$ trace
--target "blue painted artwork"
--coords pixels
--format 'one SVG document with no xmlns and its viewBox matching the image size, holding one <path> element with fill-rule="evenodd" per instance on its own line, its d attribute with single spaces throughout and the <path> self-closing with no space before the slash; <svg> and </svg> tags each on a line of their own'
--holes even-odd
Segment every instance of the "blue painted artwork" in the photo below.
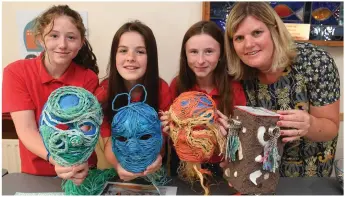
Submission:
<svg viewBox="0 0 345 197">
<path fill-rule="evenodd" d="M 312 2 L 308 1 L 304 2 L 274 2 L 268 2 L 280 17 L 284 23 L 290 23 L 311 24 L 310 33 L 310 40 L 332 40 L 343 41 L 343 13 L 344 9 L 343 6 L 344 2 Z M 232 1 L 227 2 L 210 2 L 210 20 L 215 22 L 223 31 L 225 31 L 226 25 L 226 20 L 229 13 L 233 7 L 236 2 Z"/>
</svg>

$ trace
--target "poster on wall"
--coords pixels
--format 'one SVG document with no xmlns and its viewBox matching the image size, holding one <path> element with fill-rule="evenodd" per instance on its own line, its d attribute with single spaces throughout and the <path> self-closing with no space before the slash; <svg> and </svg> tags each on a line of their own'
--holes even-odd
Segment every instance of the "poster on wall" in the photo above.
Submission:
<svg viewBox="0 0 345 197">
<path fill-rule="evenodd" d="M 17 23 L 19 40 L 20 59 L 28 59 L 37 57 L 43 49 L 42 46 L 40 46 L 39 42 L 35 40 L 34 32 L 33 31 L 34 23 L 34 19 L 38 16 L 43 12 L 46 10 L 40 10 L 42 11 L 36 10 L 38 11 L 18 11 L 16 14 Z M 86 29 L 88 29 L 87 12 L 83 11 L 83 12 L 78 11 L 81 16 Z"/>
</svg>

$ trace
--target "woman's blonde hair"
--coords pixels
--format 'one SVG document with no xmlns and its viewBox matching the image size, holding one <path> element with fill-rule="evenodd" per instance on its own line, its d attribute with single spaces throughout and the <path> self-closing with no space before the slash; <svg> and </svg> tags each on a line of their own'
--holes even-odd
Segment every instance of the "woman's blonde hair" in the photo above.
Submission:
<svg viewBox="0 0 345 197">
<path fill-rule="evenodd" d="M 252 16 L 261 21 L 267 26 L 270 32 L 274 47 L 274 50 L 272 64 L 270 70 L 275 71 L 280 68 L 284 68 L 290 65 L 294 59 L 296 55 L 295 45 L 293 40 L 290 34 L 281 19 L 269 4 L 264 2 L 237 2 L 234 6 L 230 12 L 227 19 L 226 23 L 225 42 L 225 50 L 229 68 L 229 74 L 233 76 L 236 80 L 246 79 L 256 74 L 257 70 L 248 66 L 243 63 L 237 54 L 234 48 L 233 42 L 233 38 L 234 34 L 237 30 L 239 24 L 248 16 Z"/>
</svg>

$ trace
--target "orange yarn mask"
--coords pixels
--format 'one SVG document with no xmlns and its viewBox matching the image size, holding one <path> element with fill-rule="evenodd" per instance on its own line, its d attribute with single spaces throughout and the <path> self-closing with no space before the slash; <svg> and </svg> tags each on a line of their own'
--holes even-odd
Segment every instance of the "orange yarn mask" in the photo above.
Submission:
<svg viewBox="0 0 345 197">
<path fill-rule="evenodd" d="M 203 183 L 204 174 L 212 175 L 209 171 L 201 168 L 201 163 L 208 162 L 211 157 L 215 154 L 218 155 L 224 152 L 225 139 L 220 132 L 216 123 L 217 113 L 216 114 L 217 109 L 215 103 L 210 96 L 201 92 L 191 91 L 189 92 L 185 92 L 175 99 L 169 110 L 170 118 L 170 136 L 174 144 L 175 149 L 181 161 L 178 171 L 180 177 L 192 183 L 199 178 L 206 195 L 210 192 L 207 186 L 206 188 Z"/>
</svg>

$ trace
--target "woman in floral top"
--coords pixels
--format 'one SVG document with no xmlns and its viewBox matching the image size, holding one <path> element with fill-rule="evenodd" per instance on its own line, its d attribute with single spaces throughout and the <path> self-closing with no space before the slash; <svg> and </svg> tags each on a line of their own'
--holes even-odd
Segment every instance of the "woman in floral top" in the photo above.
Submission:
<svg viewBox="0 0 345 197">
<path fill-rule="evenodd" d="M 230 74 L 236 79 L 241 80 L 247 99 L 247 105 L 275 110 L 281 115 L 277 125 L 281 127 L 282 142 L 286 142 L 280 168 L 281 176 L 294 177 L 317 176 L 330 176 L 335 153 L 339 127 L 340 91 L 340 83 L 338 71 L 334 61 L 327 52 L 308 43 L 294 43 L 288 31 L 279 17 L 269 4 L 262 2 L 240 2 L 234 6 L 227 19 L 225 46 L 230 68 Z"/>
</svg>

